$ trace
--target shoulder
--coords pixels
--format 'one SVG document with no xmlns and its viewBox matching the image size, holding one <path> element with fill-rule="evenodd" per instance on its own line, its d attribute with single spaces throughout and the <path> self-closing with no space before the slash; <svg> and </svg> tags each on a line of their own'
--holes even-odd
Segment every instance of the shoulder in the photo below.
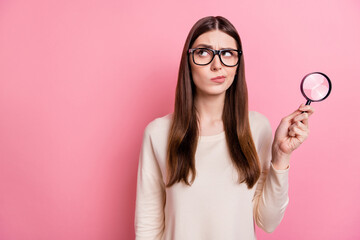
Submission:
<svg viewBox="0 0 360 240">
<path fill-rule="evenodd" d="M 150 122 L 149 122 L 145 128 L 143 136 L 143 146 L 148 147 L 152 146 L 151 147 L 153 152 L 160 163 L 165 163 L 166 159 L 166 152 L 169 132 L 170 130 L 172 119 L 173 114 L 172 113 L 161 117 L 156 118 Z"/>
<path fill-rule="evenodd" d="M 271 141 L 272 139 L 272 129 L 269 121 L 267 117 L 260 113 L 255 111 L 249 111 L 249 117 L 250 127 L 253 139 L 254 142 L 258 150 L 264 143 L 264 141 Z"/>
<path fill-rule="evenodd" d="M 166 115 L 161 117 L 156 118 L 150 122 L 149 122 L 145 128 L 144 134 L 145 134 L 149 136 L 155 136 L 167 134 L 170 128 L 171 123 L 173 114 L 174 113 L 170 113 Z"/>
<path fill-rule="evenodd" d="M 249 120 L 251 128 L 255 128 L 270 129 L 271 131 L 271 126 L 269 121 L 267 117 L 264 115 L 258 112 L 254 111 L 249 111 Z"/>
</svg>

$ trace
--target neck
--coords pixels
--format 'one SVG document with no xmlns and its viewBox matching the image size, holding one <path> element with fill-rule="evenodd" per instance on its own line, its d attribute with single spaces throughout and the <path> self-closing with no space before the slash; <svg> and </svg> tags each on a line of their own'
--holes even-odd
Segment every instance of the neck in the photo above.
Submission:
<svg viewBox="0 0 360 240">
<path fill-rule="evenodd" d="M 225 98 L 225 93 L 224 93 L 220 95 L 206 95 L 206 96 L 198 94 L 195 98 L 194 103 L 197 110 L 198 117 L 200 122 L 200 125 L 216 125 L 221 124 L 222 126 L 222 116 Z"/>
</svg>

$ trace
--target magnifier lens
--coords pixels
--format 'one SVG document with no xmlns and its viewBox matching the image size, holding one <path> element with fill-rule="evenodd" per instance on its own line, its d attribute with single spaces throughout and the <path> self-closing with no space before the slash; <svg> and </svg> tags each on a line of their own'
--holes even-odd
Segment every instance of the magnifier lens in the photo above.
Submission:
<svg viewBox="0 0 360 240">
<path fill-rule="evenodd" d="M 301 86 L 301 90 L 305 98 L 309 100 L 310 101 L 321 101 L 325 99 L 329 94 L 331 90 L 331 83 L 329 78 L 324 74 L 319 72 L 314 72 L 316 73 L 311 73 L 305 76 L 302 81 Z M 310 104 L 310 102 L 307 103 Z"/>
</svg>

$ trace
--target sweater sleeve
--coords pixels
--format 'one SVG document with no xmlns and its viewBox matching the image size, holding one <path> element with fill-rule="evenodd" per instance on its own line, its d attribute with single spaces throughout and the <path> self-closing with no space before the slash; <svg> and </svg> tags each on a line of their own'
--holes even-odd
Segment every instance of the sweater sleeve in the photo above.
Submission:
<svg viewBox="0 0 360 240">
<path fill-rule="evenodd" d="M 274 168 L 271 162 L 272 134 L 271 127 L 269 121 L 265 118 L 263 126 L 263 130 L 260 136 L 261 138 L 261 145 L 258 154 L 262 167 L 261 173 L 255 192 L 253 201 L 254 219 L 257 225 L 266 232 L 273 232 L 280 223 L 283 217 L 289 201 L 288 192 L 288 177 L 289 167 L 284 170 L 278 170 Z"/>
<path fill-rule="evenodd" d="M 151 125 L 149 125 L 145 128 L 139 160 L 137 178 L 136 202 L 135 217 L 135 228 L 136 240 L 160 240 L 163 234 L 164 228 L 164 215 L 165 193 L 165 185 L 162 179 L 161 171 L 157 161 L 150 133 Z"/>
</svg>

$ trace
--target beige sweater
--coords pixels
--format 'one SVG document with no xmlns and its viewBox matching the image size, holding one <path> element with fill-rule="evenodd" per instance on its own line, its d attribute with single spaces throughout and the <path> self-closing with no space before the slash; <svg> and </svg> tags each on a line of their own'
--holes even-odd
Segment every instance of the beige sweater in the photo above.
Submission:
<svg viewBox="0 0 360 240">
<path fill-rule="evenodd" d="M 195 156 L 195 164 L 197 173 L 194 183 L 190 186 L 178 182 L 170 188 L 165 188 L 166 174 L 166 156 L 167 136 L 170 128 L 171 114 L 156 119 L 149 123 L 145 129 L 143 139 L 138 168 L 135 219 L 136 240 L 239 240 L 256 239 L 254 223 L 267 232 L 271 232 L 278 226 L 282 219 L 289 200 L 288 195 L 288 174 L 289 168 L 285 170 L 276 170 L 271 163 L 272 132 L 270 124 L 267 118 L 258 112 L 250 111 L 249 116 L 252 135 L 262 167 L 262 173 L 257 183 L 252 189 L 248 189 L 245 183 L 237 184 L 237 173 L 231 163 L 231 159 L 226 145 L 225 132 L 210 136 L 200 136 Z"/>
</svg>

